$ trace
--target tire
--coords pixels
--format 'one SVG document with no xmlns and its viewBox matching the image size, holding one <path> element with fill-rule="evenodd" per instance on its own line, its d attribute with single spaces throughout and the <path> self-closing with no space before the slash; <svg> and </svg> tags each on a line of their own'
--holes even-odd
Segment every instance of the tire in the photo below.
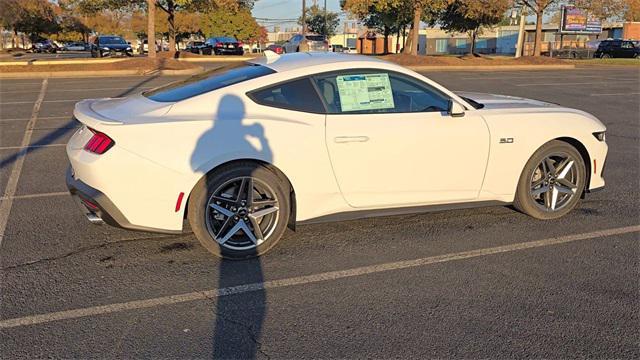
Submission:
<svg viewBox="0 0 640 360">
<path fill-rule="evenodd" d="M 603 59 L 608 59 L 612 57 L 608 54 L 604 54 L 600 57 Z"/>
<path fill-rule="evenodd" d="M 243 161 L 224 166 L 203 177 L 194 188 L 190 197 L 188 207 L 188 220 L 195 235 L 203 246 L 214 255 L 227 259 L 245 259 L 259 256 L 264 254 L 275 246 L 286 230 L 290 213 L 289 185 L 270 169 L 258 163 Z M 251 183 L 251 201 L 247 204 L 240 202 L 249 199 L 246 190 Z M 248 235 L 244 229 L 248 229 L 253 235 Z M 256 225 L 261 231 L 255 231 Z M 258 201 L 264 205 L 257 205 Z"/>
<path fill-rule="evenodd" d="M 586 168 L 583 158 L 576 148 L 569 144 L 558 140 L 553 140 L 537 150 L 527 163 L 521 174 L 516 193 L 514 204 L 516 209 L 537 219 L 547 220 L 560 218 L 570 212 L 578 205 L 586 183 Z"/>
</svg>

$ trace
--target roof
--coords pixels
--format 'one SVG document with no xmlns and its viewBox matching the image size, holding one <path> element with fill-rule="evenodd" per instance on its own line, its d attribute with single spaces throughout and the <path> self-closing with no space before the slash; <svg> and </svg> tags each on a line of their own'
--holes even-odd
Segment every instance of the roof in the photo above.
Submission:
<svg viewBox="0 0 640 360">
<path fill-rule="evenodd" d="M 361 55 L 339 53 L 327 52 L 299 52 L 295 53 L 285 54 L 273 58 L 259 57 L 248 62 L 266 66 L 278 72 L 284 72 L 290 70 L 319 65 L 325 65 L 334 63 L 353 62 L 366 62 L 374 64 L 379 64 L 384 61 L 375 58 Z"/>
</svg>

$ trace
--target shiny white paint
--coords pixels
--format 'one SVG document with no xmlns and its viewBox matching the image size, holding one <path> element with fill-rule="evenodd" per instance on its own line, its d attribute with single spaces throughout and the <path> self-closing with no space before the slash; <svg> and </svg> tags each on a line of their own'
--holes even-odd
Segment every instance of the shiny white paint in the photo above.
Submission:
<svg viewBox="0 0 640 360">
<path fill-rule="evenodd" d="M 185 203 L 178 212 L 174 211 L 178 194 L 182 191 L 188 196 L 196 183 L 202 176 L 219 165 L 238 159 L 260 160 L 278 168 L 293 185 L 297 202 L 297 221 L 353 210 L 493 200 L 508 202 L 513 201 L 519 175 L 531 155 L 546 142 L 563 137 L 575 139 L 587 149 L 591 163 L 595 158 L 601 166 L 607 154 L 607 144 L 597 141 L 592 133 L 606 129 L 596 118 L 584 112 L 526 99 L 478 94 L 463 94 L 487 105 L 487 109 L 475 110 L 462 98 L 427 78 L 397 65 L 367 57 L 328 53 L 297 53 L 269 59 L 261 58 L 253 61 L 275 69 L 276 73 L 207 93 L 175 103 L 158 103 L 139 95 L 118 99 L 85 100 L 76 105 L 74 114 L 83 124 L 108 134 L 117 144 L 104 155 L 94 155 L 81 149 L 90 137 L 87 130 L 77 132 L 67 145 L 67 152 L 77 178 L 106 194 L 133 225 L 169 230 L 182 229 Z M 285 80 L 322 72 L 358 68 L 390 70 L 412 76 L 437 88 L 466 109 L 465 116 L 456 118 L 438 113 L 371 115 L 320 115 L 280 109 L 258 105 L 245 95 L 248 91 Z M 589 189 L 604 186 L 600 166 L 591 177 Z M 513 144 L 500 144 L 500 138 L 514 138 Z"/>
</svg>

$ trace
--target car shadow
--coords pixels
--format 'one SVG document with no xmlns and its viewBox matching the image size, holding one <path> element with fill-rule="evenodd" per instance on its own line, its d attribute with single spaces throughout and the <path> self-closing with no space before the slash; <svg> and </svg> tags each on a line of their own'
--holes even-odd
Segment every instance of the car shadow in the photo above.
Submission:
<svg viewBox="0 0 640 360">
<path fill-rule="evenodd" d="M 226 294 L 225 290 L 239 285 L 261 283 L 265 282 L 260 258 L 255 258 L 255 250 L 247 255 L 250 259 L 240 261 L 220 260 L 217 287 L 221 293 L 215 300 L 215 323 L 213 324 L 212 357 L 218 359 L 240 358 L 244 359 L 256 358 L 261 351 L 260 338 L 266 312 L 266 291 L 262 288 L 254 291 Z M 191 166 L 194 171 L 203 173 L 208 179 L 211 174 L 206 174 L 207 164 L 211 159 L 212 148 L 225 148 L 224 152 L 235 158 L 244 158 L 261 159 L 266 162 L 272 162 L 273 155 L 262 126 L 258 124 L 244 125 L 246 115 L 244 102 L 239 96 L 227 94 L 223 96 L 219 102 L 212 127 L 203 133 L 198 140 L 191 158 Z M 221 246 L 216 242 L 212 241 L 212 246 Z"/>
<path fill-rule="evenodd" d="M 36 152 L 45 147 L 54 143 L 76 129 L 78 125 L 78 121 L 73 118 L 72 119 L 35 141 L 33 141 L 29 144 L 29 148 L 22 148 L 9 156 L 0 162 L 0 170 L 12 164 L 20 158 L 25 156 L 29 152 Z M 158 74 L 144 79 L 125 91 L 113 97 L 122 97 L 130 95 L 135 92 L 143 86 L 158 77 Z"/>
</svg>

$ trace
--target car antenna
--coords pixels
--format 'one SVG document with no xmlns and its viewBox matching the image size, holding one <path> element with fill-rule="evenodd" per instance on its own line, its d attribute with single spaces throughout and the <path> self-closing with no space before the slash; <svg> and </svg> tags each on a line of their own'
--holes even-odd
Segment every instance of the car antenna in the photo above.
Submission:
<svg viewBox="0 0 640 360">
<path fill-rule="evenodd" d="M 265 50 L 263 53 L 264 55 L 267 59 L 267 63 L 271 63 L 274 62 L 280 58 L 280 55 L 279 55 L 273 51 L 269 50 Z"/>
</svg>

